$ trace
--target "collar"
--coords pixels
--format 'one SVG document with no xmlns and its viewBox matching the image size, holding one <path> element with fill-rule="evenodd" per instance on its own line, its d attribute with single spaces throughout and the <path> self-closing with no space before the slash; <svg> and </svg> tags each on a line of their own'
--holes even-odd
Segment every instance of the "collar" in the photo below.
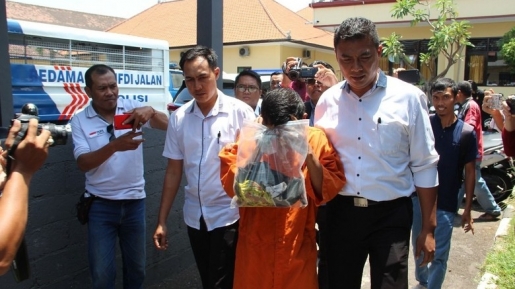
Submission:
<svg viewBox="0 0 515 289">
<path fill-rule="evenodd" d="M 227 100 L 224 98 L 228 97 L 221 91 L 217 89 L 217 99 L 212 109 L 211 110 L 210 115 L 216 115 L 221 112 L 228 113 L 230 110 L 228 103 L 227 105 Z M 200 108 L 199 108 L 195 99 L 193 99 L 192 102 L 191 109 L 190 109 L 186 112 L 192 114 L 196 111 L 194 110 L 197 109 L 200 113 Z"/>
<path fill-rule="evenodd" d="M 438 124 L 439 128 L 443 130 L 445 130 L 449 128 L 451 128 L 457 124 L 459 120 L 456 116 L 454 122 L 449 125 L 450 126 L 444 127 L 442 124 L 441 118 L 440 118 L 438 114 L 435 113 L 435 119 Z"/>
<path fill-rule="evenodd" d="M 457 103 L 459 107 L 459 109 L 463 108 L 471 99 L 472 101 L 472 96 L 469 97 L 465 99 L 464 100 L 462 103 Z"/>
<path fill-rule="evenodd" d="M 380 69 L 378 69 L 378 74 L 376 82 L 370 90 L 371 91 L 375 90 L 377 87 L 381 87 L 386 88 L 387 86 L 387 78 L 383 71 Z M 345 80 L 342 85 L 341 88 L 342 89 L 346 89 L 344 90 L 348 93 L 350 93 L 350 86 L 346 84 L 349 83 Z"/>
<path fill-rule="evenodd" d="M 85 108 L 85 113 L 87 118 L 91 118 L 98 117 L 102 119 L 105 119 L 99 115 L 96 111 L 93 106 L 93 104 L 91 101 L 90 105 Z M 115 114 L 118 114 L 118 112 L 123 111 L 125 111 L 124 106 L 123 100 L 119 98 L 117 101 L 117 106 Z"/>
</svg>

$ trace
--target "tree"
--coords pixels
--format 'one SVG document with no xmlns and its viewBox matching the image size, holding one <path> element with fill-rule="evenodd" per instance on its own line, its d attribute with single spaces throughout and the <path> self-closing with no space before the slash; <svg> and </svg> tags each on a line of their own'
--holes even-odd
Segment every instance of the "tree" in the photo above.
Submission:
<svg viewBox="0 0 515 289">
<path fill-rule="evenodd" d="M 513 73 L 515 73 L 515 28 L 514 26 L 511 30 L 504 34 L 504 35 L 499 42 L 499 47 L 501 47 L 501 49 L 500 53 L 505 62 Z"/>
<path fill-rule="evenodd" d="M 427 23 L 431 32 L 431 36 L 429 40 L 427 52 L 420 53 L 420 59 L 421 65 L 426 65 L 431 73 L 430 79 L 425 80 L 428 84 L 445 75 L 453 65 L 463 58 L 462 54 L 466 46 L 473 46 L 469 40 L 470 36 L 469 28 L 471 27 L 468 21 L 456 21 L 458 14 L 453 0 L 397 0 L 392 9 L 392 17 L 399 19 L 409 16 L 414 19 L 410 21 L 412 27 L 416 26 L 421 23 Z M 383 39 L 383 55 L 387 56 L 392 61 L 407 59 L 401 41 L 402 36 L 394 33 L 389 37 Z M 445 67 L 438 75 L 436 70 L 438 57 L 444 57 L 446 62 Z M 431 5 L 432 3 L 438 12 L 437 18 L 431 17 Z"/>
</svg>

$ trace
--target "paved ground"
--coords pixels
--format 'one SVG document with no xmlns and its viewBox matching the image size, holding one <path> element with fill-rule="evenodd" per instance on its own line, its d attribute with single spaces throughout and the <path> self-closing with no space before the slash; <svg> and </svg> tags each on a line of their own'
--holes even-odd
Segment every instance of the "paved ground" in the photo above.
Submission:
<svg viewBox="0 0 515 289">
<path fill-rule="evenodd" d="M 454 289 L 468 289 L 477 288 L 480 278 L 480 270 L 483 263 L 488 252 L 493 246 L 495 234 L 501 220 L 486 222 L 482 222 L 476 219 L 482 212 L 478 204 L 474 204 L 472 215 L 475 219 L 475 235 L 469 233 L 465 234 L 460 227 L 461 215 L 459 215 L 455 218 L 451 249 L 447 272 L 443 288 Z M 163 289 L 167 288 L 194 289 L 202 289 L 201 283 L 196 267 L 193 265 L 178 276 L 165 281 L 161 284 L 150 287 L 148 289 Z M 410 254 L 410 265 L 409 269 L 410 287 L 415 286 L 417 283 L 414 277 L 414 265 L 413 254 Z M 365 271 L 363 275 L 362 289 L 370 288 L 369 273 L 368 266 L 365 266 Z"/>
<path fill-rule="evenodd" d="M 493 247 L 495 233 L 499 225 L 500 220 L 487 222 L 482 222 L 476 218 L 483 213 L 480 206 L 475 203 L 473 207 L 472 216 L 475 220 L 474 226 L 475 234 L 465 233 L 461 228 L 461 215 L 457 215 L 454 221 L 454 227 L 446 277 L 442 288 L 455 289 L 468 289 L 477 288 L 480 278 L 480 270 L 488 252 Z M 409 278 L 410 288 L 418 284 L 414 276 L 414 263 L 413 254 L 410 254 Z M 369 273 L 368 268 L 365 269 L 361 289 L 370 288 Z"/>
</svg>

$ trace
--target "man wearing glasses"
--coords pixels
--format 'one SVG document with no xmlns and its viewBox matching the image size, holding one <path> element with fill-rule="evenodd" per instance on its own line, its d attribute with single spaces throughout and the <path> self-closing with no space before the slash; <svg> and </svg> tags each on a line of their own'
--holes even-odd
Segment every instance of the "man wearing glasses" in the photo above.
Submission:
<svg viewBox="0 0 515 289">
<path fill-rule="evenodd" d="M 251 70 L 244 70 L 238 74 L 235 80 L 235 97 L 251 106 L 256 116 L 260 116 L 261 104 L 261 80 L 259 75 L 255 72 Z"/>
</svg>

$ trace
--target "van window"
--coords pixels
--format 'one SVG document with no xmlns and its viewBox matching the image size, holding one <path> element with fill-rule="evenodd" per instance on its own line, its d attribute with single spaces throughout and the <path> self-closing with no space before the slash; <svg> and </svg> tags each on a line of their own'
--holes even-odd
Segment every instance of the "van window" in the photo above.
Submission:
<svg viewBox="0 0 515 289">
<path fill-rule="evenodd" d="M 170 70 L 170 75 L 171 83 L 174 88 L 178 88 L 181 86 L 182 82 L 184 79 L 182 71 L 178 70 Z"/>
</svg>

